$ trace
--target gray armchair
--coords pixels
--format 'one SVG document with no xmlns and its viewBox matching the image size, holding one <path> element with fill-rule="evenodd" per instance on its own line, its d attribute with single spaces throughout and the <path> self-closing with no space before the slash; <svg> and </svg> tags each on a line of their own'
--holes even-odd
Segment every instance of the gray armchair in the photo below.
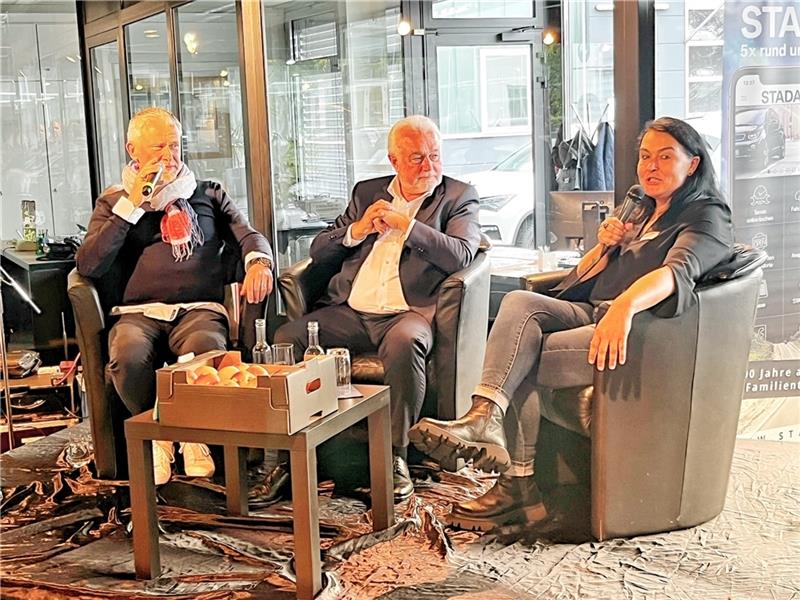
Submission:
<svg viewBox="0 0 800 600">
<path fill-rule="evenodd" d="M 471 405 L 471 394 L 479 379 L 486 345 L 490 275 L 489 263 L 485 251 L 489 245 L 485 240 L 475 259 L 467 268 L 448 277 L 439 288 L 434 324 L 434 346 L 427 365 L 428 385 L 422 412 L 424 416 L 453 419 L 463 415 Z M 278 279 L 278 286 L 283 298 L 288 319 L 295 320 L 308 313 L 323 294 L 333 273 L 325 271 L 310 259 L 305 259 L 282 272 Z M 356 355 L 352 359 L 352 377 L 354 382 L 382 384 L 384 376 L 383 365 L 376 354 Z"/>
<path fill-rule="evenodd" d="M 765 255 L 761 252 L 740 247 L 733 260 L 714 269 L 697 287 L 697 303 L 677 318 L 659 318 L 657 308 L 635 315 L 625 364 L 613 370 L 595 371 L 593 386 L 542 390 L 542 422 L 537 453 L 537 481 L 544 490 L 575 483 L 591 486 L 591 530 L 598 540 L 681 529 L 702 523 L 718 515 L 723 507 L 734 446 L 753 323 Z M 564 277 L 563 273 L 529 276 L 527 289 L 544 294 Z"/>
<path fill-rule="evenodd" d="M 125 438 L 123 424 L 125 419 L 131 416 L 119 397 L 106 371 L 108 360 L 108 333 L 115 320 L 109 313 L 112 307 L 120 303 L 125 286 L 132 270 L 132 265 L 119 260 L 107 274 L 98 279 L 91 279 L 81 276 L 75 268 L 68 276 L 68 294 L 74 313 L 78 343 L 80 349 L 97 473 L 99 478 L 122 479 L 127 478 L 127 464 Z M 238 334 L 238 348 L 246 354 L 255 342 L 254 319 L 265 317 L 266 301 L 256 305 L 245 303 Z M 241 282 L 245 273 L 239 255 L 227 245 L 224 257 L 226 276 L 226 283 Z M 173 363 L 174 357 L 166 349 L 159 358 Z M 228 296 L 226 304 L 237 300 Z"/>
</svg>

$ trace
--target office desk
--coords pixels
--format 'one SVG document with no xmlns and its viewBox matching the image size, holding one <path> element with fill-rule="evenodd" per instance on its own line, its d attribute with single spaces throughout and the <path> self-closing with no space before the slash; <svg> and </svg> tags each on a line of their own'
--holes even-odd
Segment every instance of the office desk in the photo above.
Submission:
<svg viewBox="0 0 800 600">
<path fill-rule="evenodd" d="M 73 314 L 66 290 L 67 276 L 75 264 L 74 260 L 39 261 L 35 252 L 23 252 L 5 248 L 0 259 L 3 267 L 30 295 L 41 309 L 43 314 L 38 315 L 8 286 L 3 286 L 4 319 L 7 328 L 12 328 L 16 334 L 10 340 L 10 349 L 32 349 L 41 353 L 44 364 L 56 364 L 65 358 L 63 331 L 67 332 L 68 356 L 73 357 L 77 351 Z"/>
</svg>

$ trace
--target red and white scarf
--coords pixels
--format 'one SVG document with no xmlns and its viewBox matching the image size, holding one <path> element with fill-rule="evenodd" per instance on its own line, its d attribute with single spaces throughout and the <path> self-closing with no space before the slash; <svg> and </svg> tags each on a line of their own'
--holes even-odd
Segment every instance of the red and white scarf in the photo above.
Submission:
<svg viewBox="0 0 800 600">
<path fill-rule="evenodd" d="M 193 195 L 197 186 L 196 179 L 191 170 L 184 164 L 173 181 L 159 188 L 158 192 L 145 199 L 142 204 L 148 203 L 153 211 L 161 211 L 165 213 L 161 221 L 162 241 L 171 245 L 174 258 L 178 262 L 188 259 L 196 246 L 201 246 L 204 242 L 204 235 L 199 226 L 197 215 L 187 200 Z M 130 194 L 137 176 L 138 166 L 132 161 L 123 168 L 122 181 L 126 193 Z"/>
</svg>

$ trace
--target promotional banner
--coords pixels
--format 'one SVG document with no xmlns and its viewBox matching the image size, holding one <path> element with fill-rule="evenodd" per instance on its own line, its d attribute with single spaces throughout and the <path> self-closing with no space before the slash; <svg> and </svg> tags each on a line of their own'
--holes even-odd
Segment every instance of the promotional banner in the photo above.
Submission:
<svg viewBox="0 0 800 600">
<path fill-rule="evenodd" d="M 800 3 L 793 1 L 726 1 L 725 20 L 723 91 L 723 183 L 732 206 L 737 240 L 764 250 L 768 255 L 760 291 L 744 397 L 740 430 L 755 437 L 800 441 Z"/>
</svg>

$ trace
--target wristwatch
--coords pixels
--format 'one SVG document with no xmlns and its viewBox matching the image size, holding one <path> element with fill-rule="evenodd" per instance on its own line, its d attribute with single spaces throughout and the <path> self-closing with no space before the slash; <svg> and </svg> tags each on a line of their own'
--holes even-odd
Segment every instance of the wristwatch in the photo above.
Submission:
<svg viewBox="0 0 800 600">
<path fill-rule="evenodd" d="M 259 263 L 266 266 L 268 270 L 272 271 L 272 263 L 268 258 L 264 257 L 258 257 L 249 261 L 247 265 L 248 270 L 253 264 Z"/>
</svg>

